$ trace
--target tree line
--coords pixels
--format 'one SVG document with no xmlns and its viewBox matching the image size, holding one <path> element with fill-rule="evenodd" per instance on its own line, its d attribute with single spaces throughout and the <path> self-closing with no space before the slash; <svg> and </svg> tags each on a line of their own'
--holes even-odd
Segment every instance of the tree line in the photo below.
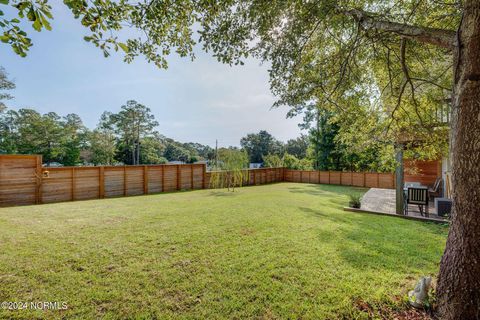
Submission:
<svg viewBox="0 0 480 320">
<path fill-rule="evenodd" d="M 350 152 L 348 148 L 335 140 L 337 133 L 335 125 L 321 126 L 319 132 L 312 129 L 308 133 L 284 143 L 265 130 L 248 134 L 240 140 L 240 147 L 223 147 L 216 150 L 210 146 L 192 142 L 182 143 L 166 137 L 155 130 L 158 124 L 149 108 L 133 100 L 128 100 L 118 113 L 103 112 L 97 126 L 92 130 L 86 127 L 79 115 L 73 113 L 61 116 L 54 112 L 42 114 L 33 109 L 23 108 L 18 110 L 10 109 L 4 105 L 0 106 L 0 154 L 42 154 L 45 165 L 58 165 L 73 166 L 77 165 L 160 164 L 172 161 L 180 161 L 186 163 L 193 163 L 199 161 L 207 161 L 212 168 L 223 169 L 223 163 L 231 163 L 232 154 L 238 153 L 239 157 L 247 161 L 239 162 L 246 169 L 250 163 L 259 163 L 267 167 L 287 167 L 292 169 L 313 170 L 365 170 L 388 171 L 394 165 L 392 153 L 390 161 L 385 165 L 373 150 L 366 150 L 361 153 Z"/>
<path fill-rule="evenodd" d="M 212 169 L 232 170 L 232 163 L 241 168 L 247 168 L 249 163 L 259 163 L 267 167 L 286 167 L 291 169 L 314 170 L 353 170 L 392 171 L 394 164 L 392 151 L 383 159 L 379 150 L 366 148 L 360 152 L 352 152 L 349 147 L 339 140 L 340 124 L 332 120 L 332 116 L 327 113 L 313 119 L 310 114 L 305 116 L 300 126 L 308 133 L 284 143 L 265 130 L 248 134 L 239 140 L 241 148 L 233 147 L 222 147 L 218 151 L 209 146 L 191 142 L 182 143 L 166 137 L 155 130 L 158 124 L 149 107 L 130 99 L 123 105 L 118 113 L 106 112 L 102 114 L 96 127 L 91 130 L 84 125 L 79 115 L 73 113 L 61 116 L 54 112 L 42 114 L 33 109 L 23 108 L 18 110 L 8 109 L 3 102 L 12 98 L 7 92 L 15 88 L 14 82 L 9 79 L 4 69 L 0 69 L 0 154 L 41 154 L 46 165 L 60 164 L 67 166 L 83 165 L 148 164 L 159 164 L 175 161 L 191 163 L 202 160 L 207 162 Z"/>
<path fill-rule="evenodd" d="M 120 112 L 116 113 L 104 112 L 97 127 L 91 130 L 86 127 L 79 116 L 75 114 L 69 114 L 61 116 L 53 112 L 42 114 L 35 110 L 23 108 L 18 110 L 8 109 L 4 106 L 0 108 L 0 154 L 42 154 L 45 165 L 52 165 L 56 163 L 67 166 L 83 165 L 148 164 L 161 164 L 170 161 L 179 161 L 190 163 L 205 159 L 213 159 L 214 148 L 196 143 L 182 143 L 166 137 L 153 129 L 157 124 L 149 108 L 131 99 L 122 107 Z"/>
</svg>

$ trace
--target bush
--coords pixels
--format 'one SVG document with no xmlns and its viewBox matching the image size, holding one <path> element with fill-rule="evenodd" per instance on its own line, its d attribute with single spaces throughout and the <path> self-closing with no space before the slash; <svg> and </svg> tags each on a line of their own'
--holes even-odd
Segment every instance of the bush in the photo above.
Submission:
<svg viewBox="0 0 480 320">
<path fill-rule="evenodd" d="M 360 194 L 350 194 L 349 197 L 349 207 L 354 208 L 360 208 L 361 206 L 361 198 L 362 198 Z"/>
</svg>

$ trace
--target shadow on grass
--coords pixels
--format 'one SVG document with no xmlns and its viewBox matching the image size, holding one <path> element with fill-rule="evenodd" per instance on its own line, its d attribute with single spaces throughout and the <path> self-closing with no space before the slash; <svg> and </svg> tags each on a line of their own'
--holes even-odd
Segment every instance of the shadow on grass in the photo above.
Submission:
<svg viewBox="0 0 480 320">
<path fill-rule="evenodd" d="M 391 217 L 372 216 L 367 214 L 354 216 L 350 213 L 328 213 L 321 210 L 304 207 L 298 209 L 324 221 L 326 227 L 319 229 L 318 241 L 327 242 L 334 246 L 339 257 L 347 264 L 356 269 L 368 269 L 380 272 L 387 270 L 393 272 L 401 272 L 410 273 L 436 264 L 441 255 L 441 251 L 435 252 L 427 242 L 442 241 L 437 235 L 446 235 L 446 227 L 418 222 L 404 221 Z M 335 225 L 334 229 L 329 225 Z"/>
<path fill-rule="evenodd" d="M 236 191 L 234 192 L 226 190 L 224 191 L 211 191 L 209 195 L 217 197 L 230 197 L 237 196 L 239 193 Z"/>
<path fill-rule="evenodd" d="M 350 223 L 353 222 L 349 220 L 338 216 L 333 214 L 324 213 L 319 210 L 317 210 L 305 207 L 299 207 L 299 210 L 317 217 L 320 217 L 328 220 L 335 223 Z"/>
<path fill-rule="evenodd" d="M 369 189 L 365 188 L 361 188 L 357 187 L 336 185 L 316 184 L 305 184 L 301 186 L 288 186 L 288 190 L 293 193 L 302 193 L 312 195 L 324 195 L 328 193 L 333 193 L 341 195 L 348 195 L 354 193 L 359 193 L 363 194 Z"/>
</svg>

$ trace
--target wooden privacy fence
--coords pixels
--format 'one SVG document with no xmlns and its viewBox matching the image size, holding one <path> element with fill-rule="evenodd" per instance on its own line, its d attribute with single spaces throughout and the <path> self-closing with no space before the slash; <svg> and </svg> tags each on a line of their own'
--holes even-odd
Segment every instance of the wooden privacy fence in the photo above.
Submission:
<svg viewBox="0 0 480 320">
<path fill-rule="evenodd" d="M 159 193 L 180 190 L 208 189 L 213 172 L 207 172 L 205 164 L 160 165 L 116 166 L 80 167 L 42 167 L 42 161 L 41 156 L 29 155 L 0 155 L 0 207 L 92 199 Z M 258 185 L 282 181 L 347 185 L 367 187 L 394 188 L 394 175 L 387 173 L 363 173 L 341 172 L 307 171 L 291 170 L 283 168 L 262 168 L 244 170 L 247 178 L 244 185 Z"/>
<path fill-rule="evenodd" d="M 0 155 L 0 206 L 22 205 L 114 197 L 147 194 L 180 190 L 205 189 L 205 165 L 201 164 L 171 165 L 110 166 L 82 167 L 42 167 L 41 156 Z"/>
<path fill-rule="evenodd" d="M 329 184 L 353 186 L 374 188 L 382 188 L 391 189 L 395 188 L 395 174 L 391 173 L 361 172 L 351 172 L 329 171 L 307 171 L 286 169 L 284 181 L 289 182 L 295 182 L 321 184 Z"/>
</svg>

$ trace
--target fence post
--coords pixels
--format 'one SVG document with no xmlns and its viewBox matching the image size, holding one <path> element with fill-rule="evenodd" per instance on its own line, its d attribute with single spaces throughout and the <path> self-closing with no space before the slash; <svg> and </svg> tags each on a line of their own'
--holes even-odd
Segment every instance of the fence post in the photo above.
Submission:
<svg viewBox="0 0 480 320">
<path fill-rule="evenodd" d="M 330 171 L 328 171 L 328 184 L 332 184 L 330 182 Z"/>
<path fill-rule="evenodd" d="M 206 165 L 205 163 L 202 167 L 202 189 L 205 189 L 206 187 Z"/>
<path fill-rule="evenodd" d="M 148 166 L 144 165 L 143 168 L 143 192 L 144 194 L 148 194 Z"/>
<path fill-rule="evenodd" d="M 363 172 L 363 187 L 366 187 L 366 174 L 367 173 Z"/>
<path fill-rule="evenodd" d="M 380 187 L 379 182 L 379 174 L 377 171 L 376 175 L 377 179 L 376 185 L 377 183 L 377 188 L 379 188 Z"/>
<path fill-rule="evenodd" d="M 105 167 L 101 166 L 99 168 L 99 198 L 102 199 L 104 198 L 104 188 L 105 190 L 104 181 L 104 168 Z"/>
</svg>

